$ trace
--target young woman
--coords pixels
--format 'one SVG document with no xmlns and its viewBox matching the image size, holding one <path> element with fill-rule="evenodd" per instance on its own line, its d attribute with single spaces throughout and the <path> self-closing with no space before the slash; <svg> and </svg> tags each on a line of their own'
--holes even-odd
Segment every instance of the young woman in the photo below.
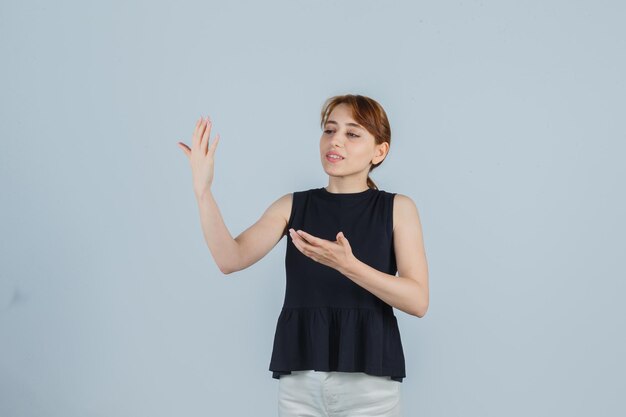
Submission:
<svg viewBox="0 0 626 417">
<path fill-rule="evenodd" d="M 178 142 L 191 164 L 194 190 L 198 203 L 204 236 L 214 259 L 222 272 L 227 274 L 245 269 L 263 258 L 284 236 L 288 235 L 285 263 L 287 277 L 284 304 L 278 319 L 269 369 L 279 381 L 278 408 L 280 416 L 401 416 L 400 384 L 405 376 L 404 352 L 393 307 L 420 318 L 425 315 L 429 304 L 428 271 L 418 211 L 413 201 L 406 195 L 379 190 L 368 174 L 386 158 L 390 147 L 391 131 L 386 113 L 379 103 L 365 96 L 347 94 L 326 99 L 321 114 L 320 160 L 328 178 L 328 186 L 285 194 L 270 205 L 258 221 L 233 239 L 223 221 L 211 191 L 215 152 L 220 135 L 209 145 L 211 121 L 200 118 L 195 126 L 191 148 Z"/>
</svg>

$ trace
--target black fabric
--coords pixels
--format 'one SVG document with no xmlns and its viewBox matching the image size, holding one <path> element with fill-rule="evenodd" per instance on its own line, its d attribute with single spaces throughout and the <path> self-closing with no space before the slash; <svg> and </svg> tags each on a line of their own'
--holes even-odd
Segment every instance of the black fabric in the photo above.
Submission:
<svg viewBox="0 0 626 417">
<path fill-rule="evenodd" d="M 336 270 L 307 257 L 296 248 L 287 230 L 287 241 L 285 261 L 286 283 L 284 303 L 277 322 L 269 370 L 273 372 L 272 377 L 277 379 L 293 370 L 360 372 L 378 376 L 389 376 L 400 383 L 405 376 L 405 362 L 399 329 L 392 307 Z M 357 259 L 378 270 L 396 276 L 397 270 L 393 241 L 393 200 L 395 193 L 372 189 L 354 193 L 331 193 L 322 187 L 293 193 L 292 209 L 287 229 L 292 228 L 335 242 L 337 232 L 343 231 Z"/>
</svg>

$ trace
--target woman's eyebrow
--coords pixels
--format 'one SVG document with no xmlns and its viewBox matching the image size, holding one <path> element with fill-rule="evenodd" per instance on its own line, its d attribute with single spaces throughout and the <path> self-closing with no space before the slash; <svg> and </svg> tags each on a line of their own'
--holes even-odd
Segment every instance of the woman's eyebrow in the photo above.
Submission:
<svg viewBox="0 0 626 417">
<path fill-rule="evenodd" d="M 352 126 L 363 129 L 364 128 L 360 125 L 356 123 L 354 123 L 350 122 L 345 124 L 348 126 Z M 329 120 L 325 123 L 328 124 L 333 124 L 337 125 L 339 124 L 335 121 L 333 120 Z"/>
</svg>

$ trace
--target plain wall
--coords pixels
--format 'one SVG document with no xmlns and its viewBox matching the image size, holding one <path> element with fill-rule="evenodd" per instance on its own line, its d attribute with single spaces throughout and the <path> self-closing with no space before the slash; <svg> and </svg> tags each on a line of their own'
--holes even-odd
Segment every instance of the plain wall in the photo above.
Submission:
<svg viewBox="0 0 626 417">
<path fill-rule="evenodd" d="M 492 1 L 441 2 L 297 1 L 150 2 L 6 1 L 0 7 L 1 86 L 0 163 L 2 194 L 0 230 L 0 415 L 9 417 L 176 416 L 276 416 L 278 382 L 268 369 L 275 327 L 284 297 L 284 239 L 255 266 L 228 276 L 221 275 L 203 239 L 187 159 L 175 143 L 188 142 L 199 115 L 210 115 L 219 136 L 213 191 L 233 238 L 257 220 L 272 202 L 287 192 L 328 185 L 319 159 L 319 112 L 326 97 L 350 92 L 372 97 L 383 105 L 391 121 L 392 139 L 389 157 L 371 175 L 380 188 L 412 197 L 421 216 L 430 274 L 430 308 L 422 320 L 397 310 L 408 374 L 401 386 L 406 417 L 618 416 L 626 413 L 623 399 L 625 336 L 624 198 L 626 119 L 626 6 L 620 1 Z"/>
</svg>

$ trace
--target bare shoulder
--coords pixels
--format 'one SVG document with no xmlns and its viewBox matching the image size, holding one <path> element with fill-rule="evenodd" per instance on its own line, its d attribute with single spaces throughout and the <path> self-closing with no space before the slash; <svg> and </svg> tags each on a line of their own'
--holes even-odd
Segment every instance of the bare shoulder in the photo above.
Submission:
<svg viewBox="0 0 626 417">
<path fill-rule="evenodd" d="M 266 255 L 282 238 L 286 233 L 287 226 L 291 208 L 291 193 L 283 195 L 271 203 L 256 222 L 242 232 L 234 239 L 238 245 L 238 253 L 236 256 L 235 266 L 229 269 L 232 271 L 240 271 L 254 264 Z"/>
<path fill-rule="evenodd" d="M 395 232 L 397 225 L 404 226 L 410 225 L 419 227 L 419 213 L 416 204 L 409 196 L 399 193 L 394 196 L 393 213 L 393 230 Z"/>
<path fill-rule="evenodd" d="M 277 199 L 270 205 L 266 211 L 267 215 L 278 217 L 284 222 L 284 226 L 283 235 L 287 233 L 286 227 L 288 223 L 291 212 L 293 197 L 293 193 L 289 192 L 281 196 Z"/>
</svg>

